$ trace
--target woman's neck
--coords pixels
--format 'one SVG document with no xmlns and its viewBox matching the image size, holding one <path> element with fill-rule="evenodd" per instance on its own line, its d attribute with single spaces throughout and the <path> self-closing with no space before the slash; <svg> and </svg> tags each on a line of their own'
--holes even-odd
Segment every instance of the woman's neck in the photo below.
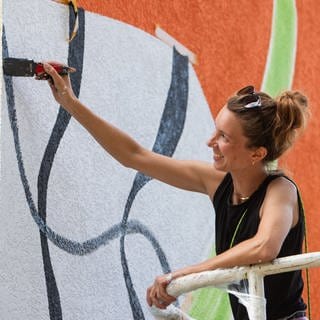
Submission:
<svg viewBox="0 0 320 320">
<path fill-rule="evenodd" d="M 232 177 L 233 181 L 233 185 L 234 189 L 232 201 L 235 204 L 239 204 L 249 199 L 251 196 L 258 188 L 267 176 L 267 173 L 264 167 L 254 168 L 245 172 L 244 171 L 238 172 L 231 172 Z"/>
</svg>

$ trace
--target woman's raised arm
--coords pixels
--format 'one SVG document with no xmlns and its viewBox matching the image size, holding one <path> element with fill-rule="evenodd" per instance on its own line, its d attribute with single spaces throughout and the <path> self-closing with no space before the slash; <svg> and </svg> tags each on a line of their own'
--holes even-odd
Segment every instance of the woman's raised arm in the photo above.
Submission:
<svg viewBox="0 0 320 320">
<path fill-rule="evenodd" d="M 177 160 L 151 151 L 144 148 L 123 131 L 114 126 L 94 113 L 77 99 L 72 90 L 69 77 L 65 76 L 61 77 L 50 64 L 45 63 L 44 66 L 46 72 L 52 77 L 53 81 L 49 80 L 51 89 L 56 101 L 68 111 L 95 139 L 108 153 L 123 165 L 134 169 L 140 171 L 149 176 L 179 188 L 187 190 L 199 192 L 212 195 L 225 174 L 215 170 L 212 164 L 198 161 Z"/>
</svg>

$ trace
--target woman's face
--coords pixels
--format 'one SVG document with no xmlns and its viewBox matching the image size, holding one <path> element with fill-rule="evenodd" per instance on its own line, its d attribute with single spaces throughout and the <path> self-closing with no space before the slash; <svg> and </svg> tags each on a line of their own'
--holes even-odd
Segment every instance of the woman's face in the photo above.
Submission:
<svg viewBox="0 0 320 320">
<path fill-rule="evenodd" d="M 212 148 L 214 153 L 213 159 L 215 168 L 218 170 L 228 172 L 234 172 L 243 170 L 252 166 L 254 150 L 248 148 L 247 146 L 248 139 L 244 136 L 240 121 L 233 112 L 231 112 L 226 106 L 221 109 L 216 118 L 216 130 L 214 134 L 208 142 L 208 146 Z"/>
</svg>

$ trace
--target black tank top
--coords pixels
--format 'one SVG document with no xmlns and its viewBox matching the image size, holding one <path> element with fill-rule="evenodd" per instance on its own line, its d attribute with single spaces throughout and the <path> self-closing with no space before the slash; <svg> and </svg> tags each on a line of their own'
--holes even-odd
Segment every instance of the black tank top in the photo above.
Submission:
<svg viewBox="0 0 320 320">
<path fill-rule="evenodd" d="M 235 245 L 254 236 L 257 232 L 260 221 L 260 209 L 264 199 L 269 183 L 278 177 L 282 176 L 291 181 L 291 180 L 279 173 L 268 175 L 264 181 L 248 200 L 238 205 L 232 205 L 233 184 L 231 175 L 228 173 L 219 186 L 214 196 L 213 200 L 216 216 L 215 229 L 216 235 L 216 253 L 219 254 L 229 249 L 231 244 Z M 300 269 L 299 271 L 290 272 L 267 276 L 264 279 L 265 289 L 267 320 L 275 320 L 287 316 L 299 310 L 305 310 L 306 306 L 301 297 L 303 289 L 303 282 Z M 288 256 L 302 253 L 302 246 L 304 235 L 304 217 L 303 208 L 300 196 L 298 191 L 299 215 L 299 219 L 297 224 L 289 232 L 282 246 L 278 257 Z M 249 319 L 246 309 L 238 300 L 235 296 L 229 294 L 232 310 L 235 320 L 245 320 Z M 242 217 L 240 226 L 239 222 Z M 238 226 L 236 234 L 235 231 Z"/>
</svg>

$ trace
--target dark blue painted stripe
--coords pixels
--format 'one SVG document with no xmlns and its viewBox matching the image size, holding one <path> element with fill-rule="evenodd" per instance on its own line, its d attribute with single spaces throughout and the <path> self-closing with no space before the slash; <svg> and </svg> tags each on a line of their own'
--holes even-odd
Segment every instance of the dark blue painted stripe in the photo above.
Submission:
<svg viewBox="0 0 320 320">
<path fill-rule="evenodd" d="M 47 195 L 49 178 L 55 156 L 61 140 L 72 116 L 60 106 L 59 112 L 44 154 L 39 171 L 37 187 L 38 187 L 38 211 L 45 224 L 47 214 L 46 210 L 47 204 Z M 46 282 L 50 319 L 53 320 L 63 320 L 59 291 L 57 286 L 51 261 L 47 236 L 40 231 L 41 245 L 43 260 L 44 273 Z M 69 44 L 68 57 L 68 65 L 75 67 L 77 72 L 70 75 L 71 82 L 74 93 L 78 98 L 80 91 L 83 66 L 85 31 L 85 16 L 83 8 L 78 10 L 79 28 L 77 35 Z M 73 6 L 69 6 L 69 32 L 71 36 L 76 16 Z"/>
</svg>

